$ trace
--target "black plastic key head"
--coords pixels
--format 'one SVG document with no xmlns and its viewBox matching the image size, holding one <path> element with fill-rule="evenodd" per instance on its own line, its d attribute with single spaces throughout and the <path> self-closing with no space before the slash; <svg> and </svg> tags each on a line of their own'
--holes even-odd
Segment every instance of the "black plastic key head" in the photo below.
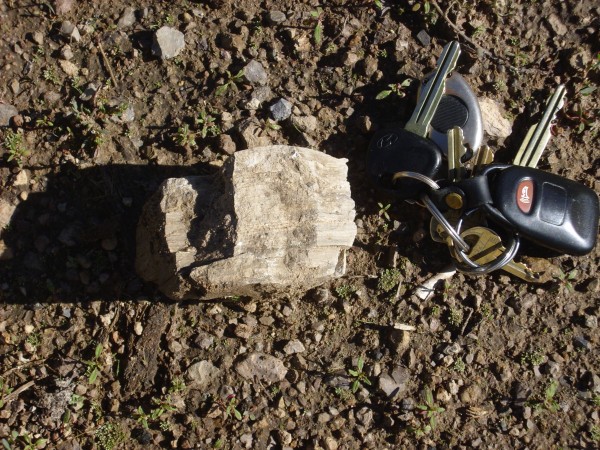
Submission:
<svg viewBox="0 0 600 450">
<path fill-rule="evenodd" d="M 499 172 L 492 182 L 491 189 L 495 208 L 526 238 L 539 245 L 561 253 L 573 255 L 583 255 L 589 253 L 595 246 L 598 234 L 599 212 L 599 203 L 597 194 L 591 189 L 577 182 L 537 169 L 519 166 L 511 166 Z"/>
<path fill-rule="evenodd" d="M 442 166 L 442 153 L 439 147 L 432 141 L 402 128 L 398 127 L 379 131 L 372 137 L 367 158 L 367 171 L 373 183 L 398 199 L 419 199 L 422 193 L 426 192 L 428 188 L 424 183 L 411 179 L 399 179 L 393 182 L 392 177 L 397 173 L 404 171 L 416 172 L 435 180 Z"/>
</svg>

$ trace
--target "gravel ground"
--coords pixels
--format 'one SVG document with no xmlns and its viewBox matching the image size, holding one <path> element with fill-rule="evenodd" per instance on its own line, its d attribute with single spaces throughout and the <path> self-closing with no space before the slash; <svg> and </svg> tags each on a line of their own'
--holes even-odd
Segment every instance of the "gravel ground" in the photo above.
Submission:
<svg viewBox="0 0 600 450">
<path fill-rule="evenodd" d="M 501 273 L 476 278 L 456 275 L 439 284 L 425 301 L 414 295 L 414 288 L 449 264 L 448 250 L 428 238 L 428 212 L 414 205 L 389 203 L 366 182 L 364 160 L 370 136 L 380 127 L 407 121 L 415 102 L 418 80 L 432 69 L 443 45 L 457 39 L 464 49 L 457 68 L 495 119 L 485 138 L 501 163 L 510 161 L 550 93 L 560 83 L 567 84 L 567 101 L 539 166 L 600 191 L 598 87 L 600 9 L 595 1 L 506 0 L 473 2 L 409 1 L 241 1 L 112 2 L 4 0 L 0 3 L 0 438 L 7 449 L 220 448 L 224 449 L 547 448 L 597 448 L 600 438 L 600 374 L 598 318 L 600 312 L 599 249 L 584 257 L 528 258 L 531 266 L 545 272 L 544 284 L 533 285 Z M 350 183 L 357 210 L 358 237 L 349 253 L 347 275 L 300 297 L 172 303 L 138 278 L 134 271 L 135 227 L 143 204 L 165 177 L 214 173 L 235 150 L 272 143 L 307 146 L 348 160 Z"/>
</svg>

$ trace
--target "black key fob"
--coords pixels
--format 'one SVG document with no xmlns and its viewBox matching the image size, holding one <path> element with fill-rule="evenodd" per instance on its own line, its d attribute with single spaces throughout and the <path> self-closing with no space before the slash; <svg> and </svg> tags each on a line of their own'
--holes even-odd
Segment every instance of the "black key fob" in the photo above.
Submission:
<svg viewBox="0 0 600 450">
<path fill-rule="evenodd" d="M 396 173 L 404 171 L 416 172 L 435 180 L 442 166 L 442 152 L 435 142 L 399 127 L 377 131 L 370 142 L 367 158 L 367 171 L 372 182 L 378 187 L 399 200 L 419 199 L 422 193 L 426 192 L 428 188 L 426 184 L 412 179 L 400 179 L 393 181 L 393 177 Z"/>
<path fill-rule="evenodd" d="M 573 255 L 585 255 L 593 249 L 597 241 L 599 218 L 599 203 L 597 194 L 591 189 L 572 180 L 534 168 L 519 166 L 511 166 L 491 176 L 490 184 L 493 200 L 493 205 L 510 224 L 524 237 L 536 244 L 558 252 Z"/>
<path fill-rule="evenodd" d="M 484 129 L 481 112 L 477 98 L 466 81 L 460 74 L 455 72 L 446 80 L 444 94 L 433 117 L 429 136 L 440 148 L 445 156 L 447 156 L 447 132 L 455 126 L 460 127 L 463 131 L 465 145 L 472 150 L 472 154 L 467 154 L 469 159 L 475 156 L 482 142 Z M 430 80 L 432 74 L 427 74 L 422 81 L 422 87 Z"/>
</svg>

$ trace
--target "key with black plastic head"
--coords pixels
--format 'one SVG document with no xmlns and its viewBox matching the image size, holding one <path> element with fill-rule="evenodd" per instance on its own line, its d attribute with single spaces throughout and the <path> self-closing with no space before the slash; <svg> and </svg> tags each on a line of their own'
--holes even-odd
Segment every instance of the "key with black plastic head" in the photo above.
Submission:
<svg viewBox="0 0 600 450">
<path fill-rule="evenodd" d="M 426 137 L 429 132 L 432 119 L 441 100 L 444 90 L 446 78 L 455 68 L 460 52 L 460 45 L 456 42 L 451 42 L 444 47 L 431 80 L 424 88 L 420 95 L 414 112 L 404 128 L 394 128 L 380 131 L 375 134 L 370 143 L 367 161 L 367 168 L 370 178 L 376 185 L 390 193 L 398 199 L 417 199 L 427 190 L 426 185 L 417 181 L 410 179 L 393 180 L 394 174 L 405 171 L 418 173 L 432 179 L 436 178 L 442 166 L 442 152 L 438 145 Z"/>
<path fill-rule="evenodd" d="M 599 201 L 595 191 L 575 181 L 531 167 L 516 166 L 500 167 L 496 170 L 493 165 L 486 169 L 489 180 L 490 191 L 493 201 L 487 208 L 489 215 L 499 223 L 510 228 L 535 244 L 558 252 L 573 255 L 585 255 L 593 249 L 597 241 L 599 218 Z"/>
</svg>

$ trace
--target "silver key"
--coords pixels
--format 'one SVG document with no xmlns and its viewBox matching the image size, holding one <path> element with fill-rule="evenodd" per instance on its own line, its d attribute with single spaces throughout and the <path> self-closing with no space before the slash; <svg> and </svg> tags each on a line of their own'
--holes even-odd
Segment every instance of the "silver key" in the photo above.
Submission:
<svg viewBox="0 0 600 450">
<path fill-rule="evenodd" d="M 432 119 L 444 93 L 446 79 L 456 66 L 457 61 L 460 54 L 460 47 L 457 42 L 453 41 L 445 46 L 437 62 L 436 67 L 431 80 L 423 89 L 417 101 L 416 107 L 411 117 L 407 123 L 405 129 L 418 135 L 424 137 L 428 136 Z"/>
<path fill-rule="evenodd" d="M 462 180 L 464 173 L 464 168 L 460 159 L 466 154 L 466 149 L 464 145 L 464 138 L 462 129 L 459 127 L 454 127 L 447 132 L 448 150 L 447 158 L 448 160 L 448 180 L 453 182 Z"/>
<path fill-rule="evenodd" d="M 550 138 L 551 134 L 550 129 L 557 112 L 563 107 L 566 90 L 565 85 L 559 85 L 552 97 L 548 100 L 547 105 L 541 120 L 530 128 L 518 152 L 513 161 L 513 164 L 523 166 L 535 168 Z"/>
</svg>

